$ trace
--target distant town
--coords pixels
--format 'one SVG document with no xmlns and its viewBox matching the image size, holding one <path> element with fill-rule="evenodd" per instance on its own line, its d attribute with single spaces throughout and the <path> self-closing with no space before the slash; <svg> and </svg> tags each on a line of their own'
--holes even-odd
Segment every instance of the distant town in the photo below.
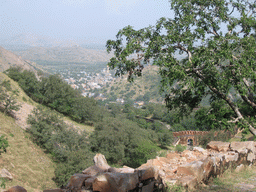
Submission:
<svg viewBox="0 0 256 192">
<path fill-rule="evenodd" d="M 70 74 L 70 71 L 68 70 L 64 70 L 61 74 L 66 82 L 71 85 L 71 87 L 75 89 L 79 89 L 82 91 L 82 95 L 85 96 L 92 97 L 96 94 L 92 91 L 96 89 L 101 89 L 109 83 L 113 81 L 115 78 L 110 72 L 109 67 L 101 69 L 101 72 L 97 73 L 82 71 L 75 74 Z M 101 93 L 100 96 L 102 100 L 106 99 Z"/>
</svg>

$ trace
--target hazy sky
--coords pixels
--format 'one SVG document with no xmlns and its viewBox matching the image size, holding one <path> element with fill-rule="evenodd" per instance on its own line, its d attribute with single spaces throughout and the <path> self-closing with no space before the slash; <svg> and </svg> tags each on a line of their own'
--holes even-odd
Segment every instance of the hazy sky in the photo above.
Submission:
<svg viewBox="0 0 256 192">
<path fill-rule="evenodd" d="M 1 38 L 6 38 L 21 34 L 28 34 L 31 36 L 43 36 L 61 40 L 71 40 L 84 39 L 85 41 L 105 44 L 106 40 L 115 38 L 118 30 L 128 25 L 134 26 L 135 29 L 139 29 L 150 25 L 154 25 L 160 17 L 171 17 L 173 13 L 170 10 L 170 4 L 168 0 L 0 0 L 0 34 Z"/>
</svg>

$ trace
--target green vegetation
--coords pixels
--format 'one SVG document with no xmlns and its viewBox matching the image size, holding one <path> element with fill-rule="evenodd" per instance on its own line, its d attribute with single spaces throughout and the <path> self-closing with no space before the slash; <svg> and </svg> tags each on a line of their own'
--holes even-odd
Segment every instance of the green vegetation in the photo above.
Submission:
<svg viewBox="0 0 256 192">
<path fill-rule="evenodd" d="M 6 148 L 9 147 L 9 143 L 8 142 L 6 137 L 5 139 L 5 135 L 1 135 L 0 138 L 0 155 L 5 152 L 6 152 Z"/>
<path fill-rule="evenodd" d="M 154 65 L 159 66 L 159 72 L 162 78 L 161 82 L 162 90 L 168 93 L 165 98 L 168 109 L 177 109 L 181 117 L 190 114 L 202 101 L 206 104 L 205 98 L 209 98 L 209 107 L 200 109 L 196 114 L 197 119 L 206 120 L 200 123 L 208 130 L 214 128 L 228 129 L 236 125 L 242 128 L 249 129 L 255 136 L 256 132 L 254 128 L 256 107 L 255 99 L 256 61 L 256 46 L 255 35 L 256 23 L 255 2 L 232 0 L 207 1 L 181 0 L 174 0 L 170 2 L 171 8 L 175 14 L 173 18 L 160 18 L 156 25 L 145 28 L 139 30 L 135 30 L 130 26 L 125 27 L 118 32 L 115 40 L 108 40 L 106 45 L 108 52 L 114 51 L 115 55 L 108 64 L 111 69 L 116 69 L 116 75 L 120 76 L 127 73 L 129 81 L 133 81 L 136 76 L 141 76 L 144 68 L 143 63 L 147 63 L 153 61 Z M 137 55 L 137 59 L 128 59 Z M 184 56 L 182 60 L 176 59 Z"/>
<path fill-rule="evenodd" d="M 156 152 L 160 150 L 156 145 L 155 141 L 153 140 L 157 139 L 153 132 L 140 128 L 136 123 L 126 119 L 116 118 L 107 118 L 97 125 L 94 132 L 90 138 L 90 142 L 92 147 L 92 151 L 101 153 L 105 155 L 109 162 L 109 163 L 114 164 L 122 165 L 124 164 L 133 167 L 137 167 L 148 160 L 148 159 L 156 157 Z"/>
<path fill-rule="evenodd" d="M 186 146 L 178 145 L 176 145 L 175 148 L 175 152 L 183 152 L 186 148 Z"/>
<path fill-rule="evenodd" d="M 4 153 L 8 152 L 6 150 L 8 146 L 9 148 L 9 144 L 7 138 L 5 138 L 5 135 L 1 135 L 0 138 L 0 156 L 3 152 Z M 3 178 L 0 177 L 0 188 L 5 188 L 6 186 L 7 179 Z"/>
<path fill-rule="evenodd" d="M 29 132 L 33 141 L 39 146 L 46 150 L 47 153 L 51 154 L 54 161 L 58 163 L 58 164 L 55 170 L 55 176 L 54 181 L 60 186 L 66 184 L 68 180 L 74 173 L 79 172 L 86 167 L 92 165 L 93 153 L 90 152 L 90 146 L 88 146 L 88 139 L 86 139 L 88 135 L 85 131 L 80 132 L 64 123 L 56 112 L 52 111 L 49 109 L 41 107 L 33 109 L 32 115 L 29 115 L 28 122 L 31 126 L 27 131 Z"/>
<path fill-rule="evenodd" d="M 97 121 L 102 116 L 99 114 L 94 114 L 97 113 L 102 112 L 102 110 L 98 108 L 97 103 L 94 99 L 81 96 L 80 92 L 71 88 L 68 84 L 63 81 L 60 76 L 55 75 L 51 75 L 47 77 L 42 77 L 40 81 L 39 81 L 34 73 L 26 70 L 23 71 L 19 68 L 11 68 L 6 71 L 9 77 L 18 82 L 22 89 L 35 101 L 43 104 L 52 108 L 65 115 L 69 116 L 74 120 L 80 123 L 85 123 L 91 124 L 92 121 Z"/>
<path fill-rule="evenodd" d="M 144 101 L 145 103 L 152 102 L 163 103 L 164 101 L 164 93 L 160 93 L 160 84 L 161 78 L 159 74 L 157 72 L 158 68 L 155 66 L 148 65 L 150 66 L 145 67 L 143 75 L 139 78 L 135 78 L 133 82 L 127 82 L 127 78 L 123 78 L 121 77 L 116 79 L 116 82 L 111 82 L 110 87 L 103 89 L 99 89 L 98 91 L 104 95 L 107 99 L 104 103 L 108 103 L 110 101 L 116 101 L 117 98 L 121 98 L 125 100 L 125 101 L 130 100 L 134 101 L 132 102 L 139 101 Z"/>
<path fill-rule="evenodd" d="M 10 114 L 12 110 L 18 111 L 20 107 L 17 103 L 18 90 L 13 90 L 11 86 L 10 81 L 5 80 L 2 82 L 0 82 L 0 105 L 4 106 L 3 107 L 2 109 L 5 115 L 6 114 Z"/>
</svg>

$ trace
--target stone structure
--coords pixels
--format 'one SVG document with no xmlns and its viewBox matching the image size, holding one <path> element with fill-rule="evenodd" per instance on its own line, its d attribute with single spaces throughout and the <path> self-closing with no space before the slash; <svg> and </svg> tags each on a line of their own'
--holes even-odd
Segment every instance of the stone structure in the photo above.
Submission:
<svg viewBox="0 0 256 192">
<path fill-rule="evenodd" d="M 251 165 L 255 163 L 256 159 L 256 142 L 251 141 L 245 142 L 226 142 L 212 141 L 207 146 L 207 150 L 199 147 L 194 147 L 193 151 L 189 151 L 187 150 L 181 153 L 170 152 L 166 157 L 157 157 L 154 159 L 148 160 L 147 163 L 135 169 L 124 166 L 123 168 L 113 168 L 108 165 L 104 155 L 98 153 L 94 158 L 95 165 L 90 167 L 79 173 L 75 174 L 71 177 L 67 186 L 61 189 L 53 189 L 45 190 L 44 192 L 96 192 L 132 192 L 139 191 L 144 192 L 165 191 L 172 184 L 182 185 L 190 190 L 194 190 L 199 185 L 208 181 L 210 177 L 220 175 L 228 168 L 234 168 L 238 167 L 237 170 L 242 169 L 247 165 Z"/>
<path fill-rule="evenodd" d="M 189 130 L 191 131 L 185 131 L 173 132 L 173 136 L 177 138 L 179 138 L 179 142 L 175 143 L 178 144 L 187 145 L 188 141 L 191 140 L 193 141 L 193 145 L 198 145 L 198 139 L 199 137 L 204 135 L 208 133 L 207 131 L 193 131 Z"/>
</svg>

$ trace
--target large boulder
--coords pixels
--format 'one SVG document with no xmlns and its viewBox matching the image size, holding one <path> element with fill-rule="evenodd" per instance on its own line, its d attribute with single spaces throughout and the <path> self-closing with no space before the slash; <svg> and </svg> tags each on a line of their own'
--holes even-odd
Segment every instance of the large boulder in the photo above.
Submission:
<svg viewBox="0 0 256 192">
<path fill-rule="evenodd" d="M 177 175 L 183 176 L 190 175 L 195 176 L 199 181 L 203 180 L 204 172 L 204 163 L 201 161 L 193 161 L 193 162 L 179 166 L 177 170 Z"/>
<path fill-rule="evenodd" d="M 67 184 L 67 188 L 74 190 L 81 190 L 81 189 L 85 184 L 85 180 L 91 177 L 90 175 L 80 174 L 74 174 L 69 181 L 68 186 Z"/>
<path fill-rule="evenodd" d="M 230 143 L 228 142 L 214 141 L 210 141 L 212 142 L 208 143 L 206 148 L 209 149 L 214 150 L 220 152 L 225 152 L 230 150 Z"/>
<path fill-rule="evenodd" d="M 135 189 L 139 182 L 139 178 L 137 173 L 113 173 L 107 172 L 109 173 L 100 174 L 102 175 L 97 176 L 93 183 L 93 189 L 94 191 L 109 192 L 125 192 L 130 190 Z"/>
</svg>

